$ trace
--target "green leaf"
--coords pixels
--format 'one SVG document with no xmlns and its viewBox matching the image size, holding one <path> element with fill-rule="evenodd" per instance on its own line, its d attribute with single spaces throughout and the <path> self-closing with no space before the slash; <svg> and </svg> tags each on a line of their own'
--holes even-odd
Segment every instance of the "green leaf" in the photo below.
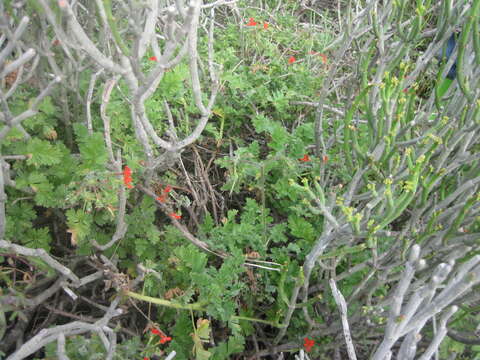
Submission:
<svg viewBox="0 0 480 360">
<path fill-rule="evenodd" d="M 202 341 L 208 341 L 210 336 L 211 329 L 210 328 L 210 321 L 206 319 L 201 319 L 201 318 L 197 320 L 197 328 L 196 332 L 199 337 Z"/>
<path fill-rule="evenodd" d="M 105 164 L 107 159 L 107 153 L 104 146 L 104 140 L 102 134 L 98 133 L 93 133 L 84 143 L 79 145 L 80 153 L 81 153 L 83 162 L 89 167 L 94 167 Z"/>
<path fill-rule="evenodd" d="M 179 258 L 182 263 L 182 265 L 190 269 L 194 273 L 203 274 L 207 263 L 207 257 L 205 253 L 199 251 L 196 247 L 192 245 L 182 246 L 178 247 L 174 250 L 174 254 Z"/>
<path fill-rule="evenodd" d="M 39 110 L 47 115 L 54 115 L 56 112 L 56 108 L 52 101 L 51 97 L 49 96 L 48 96 L 44 98 L 40 106 L 39 105 Z"/>
<path fill-rule="evenodd" d="M 244 350 L 245 338 L 239 334 L 233 336 L 229 336 L 228 341 L 226 342 L 222 342 L 215 347 L 216 348 L 211 349 L 212 353 L 212 360 L 220 360 L 227 359 L 231 358 L 234 354 L 242 352 Z"/>
<path fill-rule="evenodd" d="M 46 251 L 50 251 L 50 246 L 51 238 L 48 227 L 44 227 L 37 229 L 29 229 L 26 233 L 23 242 L 28 246 L 34 248 L 42 248 L 46 250 Z"/>
<path fill-rule="evenodd" d="M 225 72 L 225 73 L 222 77 L 223 80 L 227 82 L 231 90 L 244 90 L 250 86 L 248 84 L 244 77 L 235 73 L 231 72 Z"/>
<path fill-rule="evenodd" d="M 281 122 L 272 120 L 262 115 L 258 115 L 253 119 L 253 123 L 257 132 L 264 132 L 268 133 L 272 137 L 272 141 L 268 144 L 271 149 L 278 151 L 282 151 L 289 142 L 291 138 L 290 134 L 287 131 L 283 126 Z"/>
<path fill-rule="evenodd" d="M 195 359 L 200 360 L 207 360 L 211 356 L 210 352 L 205 350 L 202 343 L 208 341 L 210 337 L 210 331 L 211 333 L 210 325 L 210 321 L 205 319 L 199 318 L 197 321 L 197 327 L 192 337 L 194 344 L 193 350 L 195 355 Z"/>
<path fill-rule="evenodd" d="M 293 236 L 310 241 L 312 241 L 315 239 L 316 233 L 312 225 L 307 221 L 304 218 L 293 215 L 288 217 L 288 226 L 290 231 Z"/>
<path fill-rule="evenodd" d="M 201 232 L 208 233 L 213 229 L 215 225 L 212 217 L 208 211 L 205 216 L 203 224 L 200 225 Z"/>
<path fill-rule="evenodd" d="M 52 165 L 60 163 L 63 156 L 63 153 L 61 149 L 47 141 L 42 140 L 35 138 L 28 143 L 24 153 L 32 157 L 27 160 L 27 164 L 37 167 L 44 165 Z"/>
<path fill-rule="evenodd" d="M 92 229 L 93 223 L 93 219 L 92 215 L 85 212 L 79 209 L 80 210 L 69 209 L 66 213 L 67 219 L 67 223 L 69 227 L 72 232 L 72 236 L 76 236 L 77 241 L 82 242 L 90 233 Z"/>
<path fill-rule="evenodd" d="M 189 70 L 187 64 L 182 63 L 178 65 L 170 71 L 166 72 L 162 79 L 158 90 L 161 94 L 167 98 L 176 97 L 176 96 L 181 97 L 185 92 L 184 81 L 188 79 L 189 75 Z"/>
<path fill-rule="evenodd" d="M 74 124 L 74 128 L 79 144 L 79 148 L 84 169 L 90 169 L 98 168 L 103 170 L 108 157 L 105 147 L 104 139 L 102 133 L 96 132 L 90 135 L 87 130 L 85 126 L 81 124 Z"/>
</svg>

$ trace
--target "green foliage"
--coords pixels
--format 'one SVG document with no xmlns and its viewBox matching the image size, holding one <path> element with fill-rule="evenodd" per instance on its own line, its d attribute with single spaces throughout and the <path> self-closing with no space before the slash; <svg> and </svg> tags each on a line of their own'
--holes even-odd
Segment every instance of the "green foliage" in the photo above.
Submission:
<svg viewBox="0 0 480 360">
<path fill-rule="evenodd" d="M 27 165 L 32 165 L 37 168 L 43 165 L 48 166 L 58 164 L 61 160 L 63 154 L 62 153 L 59 148 L 58 148 L 46 141 L 38 139 L 32 139 L 28 144 L 26 148 L 26 152 L 31 156 L 27 161 Z"/>
<path fill-rule="evenodd" d="M 7 207 L 7 216 L 6 239 L 14 241 L 33 248 L 42 248 L 49 251 L 50 249 L 51 236 L 47 227 L 40 227 L 34 228 L 33 223 L 37 216 L 35 211 L 32 205 L 24 202 L 20 202 Z"/>
<path fill-rule="evenodd" d="M 190 353 L 193 346 L 193 341 L 190 334 L 194 331 L 190 312 L 185 311 L 178 314 L 172 327 L 172 337 L 173 339 L 171 344 L 168 349 L 176 351 L 178 359 L 190 359 Z"/>
<path fill-rule="evenodd" d="M 87 128 L 80 124 L 75 124 L 74 127 L 81 156 L 82 164 L 81 169 L 84 170 L 104 169 L 107 158 L 107 155 L 105 147 L 105 141 L 102 134 L 97 132 L 89 135 Z"/>
<path fill-rule="evenodd" d="M 128 226 L 125 236 L 103 254 L 118 261 L 119 270 L 134 279 L 139 264 L 150 271 L 144 279 L 142 294 L 168 301 L 175 305 L 198 305 L 202 310 L 190 311 L 152 305 L 147 309 L 139 301 L 130 312 L 140 310 L 174 339 L 161 350 L 177 352 L 176 359 L 229 359 L 252 347 L 249 337 L 259 329 L 253 323 L 269 322 L 263 329 L 265 338 L 272 337 L 292 306 L 288 303 L 296 286 L 304 284 L 303 262 L 328 223 L 325 206 L 326 199 L 334 199 L 329 211 L 353 228 L 352 245 L 334 242 L 321 254 L 322 267 L 314 270 L 309 280 L 313 290 L 304 300 L 298 297 L 284 341 L 291 344 L 312 329 L 307 319 L 323 326 L 337 307 L 324 281 L 332 274 L 349 274 L 337 283 L 345 297 L 350 297 L 372 268 L 383 268 L 381 254 L 394 247 L 402 259 L 412 242 L 422 243 L 430 236 L 441 236 L 445 243 L 460 235 L 465 214 L 478 208 L 476 194 L 465 198 L 452 229 L 441 235 L 442 215 L 433 213 L 425 230 L 417 230 L 422 220 L 408 228 L 409 240 L 400 236 L 405 217 L 416 211 L 434 195 L 436 205 L 453 194 L 463 179 L 477 177 L 478 163 L 464 161 L 455 171 L 443 177 L 444 167 L 454 165 L 459 159 L 439 159 L 438 151 L 454 143 L 453 130 L 458 124 L 446 120 L 436 121 L 441 112 L 427 115 L 429 124 L 413 123 L 414 114 L 422 105 L 415 92 L 404 92 L 402 81 L 411 69 L 397 61 L 389 65 L 389 71 L 378 75 L 381 84 L 372 84 L 378 67 L 371 62 L 375 44 L 355 60 L 362 76 L 347 93 L 327 98 L 327 104 L 345 98 L 353 100 L 344 107 L 335 104 L 345 115 L 325 113 L 322 132 L 328 141 L 326 159 L 314 155 L 316 114 L 313 107 L 294 103 L 317 100 L 329 68 L 318 55 L 332 39 L 329 32 L 312 32 L 299 26 L 298 2 L 289 1 L 273 19 L 250 8 L 244 13 L 260 22 L 269 20 L 270 28 L 243 26 L 223 17 L 222 31 L 215 32 L 215 62 L 223 66 L 220 91 L 211 117 L 198 147 L 185 149 L 181 156 L 190 179 L 186 182 L 183 169 L 151 170 L 145 166 L 145 156 L 132 126 L 128 89 L 122 79 L 113 90 L 106 110 L 111 122 L 111 135 L 115 150 L 121 150 L 124 165 L 131 167 L 134 185 L 176 184 L 165 206 L 174 211 L 181 209 L 181 224 L 215 251 L 228 254 L 224 259 L 199 250 L 170 220 L 155 201 L 137 188 L 125 189 L 127 198 L 125 221 Z M 37 135 L 28 140 L 18 128 L 13 128 L 1 145 L 2 154 L 21 154 L 26 158 L 10 162 L 14 186 L 7 186 L 6 227 L 5 238 L 20 244 L 57 253 L 74 249 L 77 255 L 91 255 L 93 238 L 102 245 L 110 241 L 117 225 L 119 188 L 123 187 L 122 174 L 110 170 L 99 110 L 101 89 L 96 89 L 92 104 L 93 134 L 75 116 L 71 130 L 60 118 L 61 109 L 55 95 L 43 99 L 38 114 L 22 123 L 28 133 Z M 183 62 L 165 72 L 156 91 L 145 104 L 147 114 L 157 132 L 163 135 L 168 128 L 166 105 L 171 112 L 180 139 L 197 125 L 199 113 L 191 91 L 189 65 Z M 106 350 L 96 334 L 67 338 L 67 354 L 72 359 L 104 359 Z M 132 359 L 160 352 L 160 347 L 136 336 L 118 346 L 114 359 Z M 25 88 L 8 101 L 15 116 L 26 109 L 35 91 Z M 349 205 L 343 203 L 356 170 L 366 169 Z M 248 267 L 243 263 L 256 258 L 282 265 L 279 271 Z M 213 190 L 199 201 L 190 188 L 206 184 L 200 176 L 208 176 Z M 441 357 L 466 350 L 464 346 L 449 339 L 441 347 Z M 376 301 L 390 293 L 393 284 L 385 284 L 364 295 Z M 85 96 L 93 71 L 89 69 L 78 75 L 79 93 Z M 199 40 L 200 57 L 207 55 L 207 37 L 203 33 Z M 473 331 L 472 322 L 455 320 L 459 329 Z M 385 319 L 372 312 L 363 315 L 379 325 Z M 465 311 L 461 316 L 478 321 L 477 311 Z M 199 176 L 197 165 L 204 160 L 209 170 Z M 368 198 L 374 210 L 369 219 L 360 217 L 372 210 L 362 202 Z M 362 308 L 356 298 L 349 306 L 350 313 Z M 56 356 L 54 342 L 46 348 L 46 356 Z M 45 274 L 48 269 L 41 261 L 30 261 Z M 381 100 L 372 111 L 371 98 L 377 92 Z M 145 60 L 140 65 L 143 70 L 153 70 L 154 64 Z M 308 12 L 312 25 L 319 26 L 315 12 Z M 478 233 L 479 219 L 466 230 Z M 321 341 L 330 346 L 335 338 L 324 337 Z M 69 144 L 67 130 L 73 131 L 73 144 Z M 288 57 L 295 56 L 297 61 L 289 65 Z M 431 165 L 445 161 L 440 169 Z M 161 155 L 161 149 L 154 149 L 154 156 Z M 361 271 L 347 273 L 357 266 Z M 276 6 L 273 0 L 263 2 Z M 221 198 L 221 209 L 216 203 Z"/>
<path fill-rule="evenodd" d="M 212 356 L 212 360 L 218 360 L 231 358 L 232 355 L 239 353 L 244 350 L 245 342 L 244 332 L 238 321 L 230 320 L 228 324 L 231 331 L 231 334 L 226 341 L 218 343 L 215 348 L 211 349 Z"/>
<path fill-rule="evenodd" d="M 126 240 L 124 246 L 118 250 L 122 259 L 132 259 L 130 254 L 136 254 L 138 259 L 147 260 L 154 260 L 161 252 L 165 250 L 160 242 L 160 233 L 155 223 L 155 218 L 156 206 L 152 198 L 144 197 L 142 201 L 126 218 L 126 222 L 128 225 L 128 230 L 124 240 Z"/>
<path fill-rule="evenodd" d="M 184 279 L 185 285 L 185 293 L 190 294 L 192 290 L 198 294 L 198 298 L 197 302 L 201 304 L 207 304 L 207 313 L 215 318 L 225 321 L 229 320 L 235 314 L 237 306 L 235 300 L 244 286 L 239 280 L 239 275 L 245 271 L 241 265 L 244 260 L 243 256 L 237 252 L 237 256 L 233 256 L 226 259 L 218 270 L 211 266 L 207 267 L 207 259 L 205 254 L 200 252 L 192 245 L 178 247 L 174 251 L 177 263 L 176 271 L 178 271 L 177 278 Z"/>
<path fill-rule="evenodd" d="M 89 235 L 93 233 L 92 224 L 93 226 L 93 217 L 91 213 L 88 213 L 80 209 L 78 210 L 69 209 L 66 213 L 67 219 L 67 223 L 69 227 L 74 235 L 81 252 L 86 251 L 90 246 L 87 240 Z"/>
<path fill-rule="evenodd" d="M 66 353 L 70 360 L 98 360 L 105 359 L 107 353 L 103 343 L 98 335 L 94 334 L 90 336 L 81 336 L 81 335 L 69 337 L 66 340 Z M 141 339 L 138 337 L 133 337 L 117 345 L 113 358 L 115 360 L 127 360 L 140 358 L 139 351 L 141 344 Z M 46 358 L 56 358 L 57 354 L 57 347 L 56 342 L 51 342 L 45 347 L 46 351 Z"/>
<path fill-rule="evenodd" d="M 188 87 L 184 86 L 184 82 L 189 79 L 189 75 L 188 65 L 184 63 L 181 63 L 170 71 L 165 74 L 161 82 L 157 91 L 164 96 L 164 98 L 168 99 L 171 101 L 173 100 L 181 104 L 185 102 L 185 96 L 188 95 L 186 90 Z"/>
</svg>

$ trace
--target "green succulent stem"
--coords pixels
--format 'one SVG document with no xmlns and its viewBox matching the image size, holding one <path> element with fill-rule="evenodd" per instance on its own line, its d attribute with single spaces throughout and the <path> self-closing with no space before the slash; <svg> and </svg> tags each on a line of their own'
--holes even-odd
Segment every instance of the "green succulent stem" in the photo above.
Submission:
<svg viewBox="0 0 480 360">
<path fill-rule="evenodd" d="M 163 306 L 181 310 L 200 311 L 206 311 L 208 310 L 204 307 L 206 304 L 199 302 L 185 305 L 171 302 L 171 301 L 159 298 L 152 297 L 140 294 L 131 291 L 127 291 L 123 294 L 132 298 L 143 301 Z M 262 323 L 267 324 L 271 326 L 279 328 L 284 326 L 276 322 L 267 320 L 250 317 L 242 316 L 237 316 L 235 315 L 230 318 L 233 320 L 242 320 L 246 321 Z"/>
<path fill-rule="evenodd" d="M 121 36 L 117 28 L 116 24 L 116 20 L 113 15 L 112 11 L 112 7 L 111 0 L 103 0 L 103 2 L 104 6 L 108 24 L 112 32 L 112 35 L 120 49 L 125 56 L 129 56 L 130 55 L 130 51 L 129 50 L 123 41 Z"/>
</svg>

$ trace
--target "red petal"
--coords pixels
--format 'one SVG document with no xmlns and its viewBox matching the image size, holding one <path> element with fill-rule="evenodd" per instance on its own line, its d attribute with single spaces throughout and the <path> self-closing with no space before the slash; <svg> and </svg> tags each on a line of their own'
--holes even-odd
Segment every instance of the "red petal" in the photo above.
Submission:
<svg viewBox="0 0 480 360">
<path fill-rule="evenodd" d="M 268 29 L 269 24 L 266 22 L 265 21 L 263 25 L 264 29 Z"/>
<path fill-rule="evenodd" d="M 310 161 L 310 158 L 308 154 L 305 154 L 303 158 L 298 159 L 299 161 L 306 162 Z"/>
<path fill-rule="evenodd" d="M 171 186 L 167 185 L 163 192 L 167 194 L 168 193 L 172 190 Z"/>
<path fill-rule="evenodd" d="M 152 334 L 156 335 L 160 335 L 160 336 L 162 335 L 160 331 L 158 329 L 154 328 L 153 328 L 150 330 Z"/>
<path fill-rule="evenodd" d="M 160 343 L 163 344 L 167 342 L 172 340 L 172 338 L 170 337 L 165 336 L 161 336 Z"/>
<path fill-rule="evenodd" d="M 306 337 L 305 339 L 304 337 L 304 346 L 306 351 L 309 352 L 310 352 L 312 348 L 315 344 L 315 341 Z"/>
<path fill-rule="evenodd" d="M 132 181 L 131 170 L 128 166 L 125 166 L 123 172 L 123 178 L 124 184 L 130 189 L 134 187 L 131 184 Z"/>
<path fill-rule="evenodd" d="M 156 56 L 152 56 L 148 59 L 151 61 L 157 61 L 157 57 Z"/>
<path fill-rule="evenodd" d="M 291 64 L 295 62 L 296 60 L 297 59 L 293 56 L 292 56 L 288 59 L 288 63 Z"/>
</svg>

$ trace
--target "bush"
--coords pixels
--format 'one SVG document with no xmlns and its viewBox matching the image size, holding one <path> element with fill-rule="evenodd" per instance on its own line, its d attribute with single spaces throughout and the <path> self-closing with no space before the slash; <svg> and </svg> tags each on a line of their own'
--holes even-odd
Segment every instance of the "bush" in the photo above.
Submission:
<svg viewBox="0 0 480 360">
<path fill-rule="evenodd" d="M 322 2 L 248 1 L 189 2 L 41 1 L 20 4 L 10 0 L 0 5 L 2 30 L 0 65 L 2 115 L 0 197 L 1 270 L 0 349 L 8 360 L 28 358 L 91 359 L 174 358 L 178 359 L 281 358 L 288 352 L 297 358 L 399 359 L 462 358 L 478 358 L 480 258 L 479 144 L 476 132 L 480 127 L 479 72 L 479 1 L 406 2 L 341 1 L 336 12 Z M 446 43 L 456 31 L 458 42 L 450 57 L 435 61 L 435 55 L 446 54 Z M 455 79 L 445 78 L 454 62 L 457 70 Z"/>
</svg>

